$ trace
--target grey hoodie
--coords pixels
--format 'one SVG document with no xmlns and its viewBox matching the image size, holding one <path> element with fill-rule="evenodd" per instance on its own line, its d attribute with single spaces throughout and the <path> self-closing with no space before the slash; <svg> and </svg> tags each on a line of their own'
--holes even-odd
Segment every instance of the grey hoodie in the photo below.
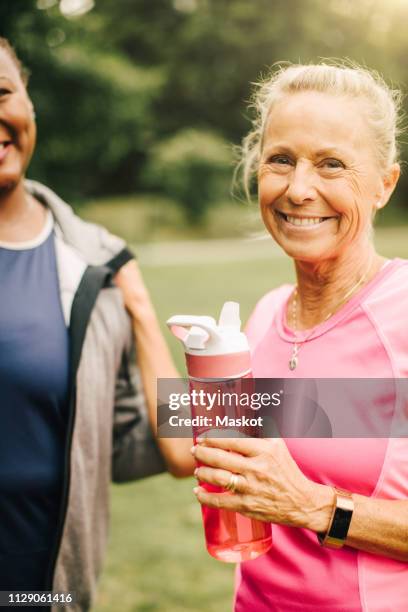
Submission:
<svg viewBox="0 0 408 612">
<path fill-rule="evenodd" d="M 112 280 L 114 273 L 132 257 L 123 241 L 100 227 L 83 221 L 73 213 L 72 209 L 49 189 L 34 181 L 26 181 L 26 189 L 52 211 L 55 224 L 55 241 L 61 300 L 70 338 L 70 415 L 66 435 L 66 445 L 63 496 L 60 511 L 60 519 L 52 561 L 49 568 L 47 590 L 76 592 L 76 603 L 62 608 L 66 610 L 89 610 L 92 604 L 106 548 L 109 522 L 109 497 L 110 481 L 126 482 L 164 471 L 166 466 L 151 434 L 140 384 L 140 376 L 134 364 L 134 346 L 131 322 L 125 310 L 120 292 Z"/>
</svg>

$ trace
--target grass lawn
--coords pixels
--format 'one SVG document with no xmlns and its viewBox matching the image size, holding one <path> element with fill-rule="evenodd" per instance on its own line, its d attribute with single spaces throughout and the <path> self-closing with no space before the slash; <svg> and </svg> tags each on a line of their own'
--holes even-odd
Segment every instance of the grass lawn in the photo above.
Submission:
<svg viewBox="0 0 408 612">
<path fill-rule="evenodd" d="M 215 561 L 205 550 L 201 519 L 201 512 L 192 492 L 195 479 L 175 480 L 166 475 L 161 475 L 129 485 L 112 486 L 112 525 L 109 552 L 96 607 L 99 612 L 151 612 L 193 612 L 197 611 L 220 612 L 231 609 L 233 578 L 233 566 Z M 247 318 L 254 301 L 272 286 L 290 277 L 290 264 L 282 258 L 272 271 L 270 262 L 264 260 L 238 264 L 233 263 L 187 266 L 146 267 L 145 276 L 161 321 L 178 312 L 209 313 L 217 316 L 219 308 L 227 298 L 241 302 L 243 320 Z M 166 333 L 180 370 L 184 367 L 181 347 Z"/>
<path fill-rule="evenodd" d="M 164 474 L 132 484 L 112 487 L 112 524 L 109 551 L 95 609 L 99 612 L 222 612 L 231 610 L 233 583 L 233 566 L 213 560 L 205 551 L 199 506 L 191 492 L 195 482 L 191 479 L 177 481 Z M 292 266 L 287 258 L 274 255 L 251 261 L 228 261 L 228 256 L 222 262 L 189 264 L 190 259 L 196 261 L 194 244 L 189 243 L 185 255 L 186 265 L 149 265 L 143 271 L 164 329 L 164 322 L 171 315 L 184 312 L 217 316 L 222 303 L 229 298 L 241 303 L 241 319 L 245 321 L 258 298 L 271 288 L 293 279 Z M 388 256 L 408 257 L 408 228 L 391 229 L 378 230 L 377 244 L 381 253 Z M 180 370 L 184 367 L 181 347 L 166 333 Z M 239 247 L 239 243 L 225 243 L 226 249 Z M 163 258 L 171 255 L 171 246 L 163 250 Z"/>
</svg>

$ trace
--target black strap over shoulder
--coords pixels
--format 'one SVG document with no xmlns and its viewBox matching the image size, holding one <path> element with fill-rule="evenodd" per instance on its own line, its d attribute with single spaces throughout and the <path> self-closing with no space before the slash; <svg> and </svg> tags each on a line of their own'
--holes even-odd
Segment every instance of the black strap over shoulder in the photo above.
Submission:
<svg viewBox="0 0 408 612">
<path fill-rule="evenodd" d="M 76 412 L 76 377 L 88 324 L 99 293 L 102 288 L 112 286 L 114 275 L 122 266 L 134 257 L 128 249 L 124 249 L 103 266 L 88 266 L 85 271 L 80 282 L 72 303 L 69 332 L 70 342 L 70 349 L 69 366 L 70 370 L 69 387 L 69 416 L 66 433 L 66 441 L 64 455 L 64 485 L 59 515 L 58 528 L 46 577 L 46 590 L 52 590 L 54 572 L 62 535 L 68 503 L 70 476 L 70 458 L 72 441 Z"/>
<path fill-rule="evenodd" d="M 68 497 L 70 478 L 70 456 L 76 412 L 76 377 L 86 332 L 92 311 L 100 290 L 111 282 L 112 270 L 106 266 L 88 266 L 85 271 L 75 294 L 72 306 L 69 331 L 70 345 L 69 368 L 69 415 L 66 434 L 64 457 L 64 486 L 59 514 L 58 529 L 54 543 L 46 580 L 47 590 L 52 590 L 53 577 L 56 561 L 61 540 L 68 502 Z"/>
<path fill-rule="evenodd" d="M 115 257 L 105 264 L 114 274 L 125 264 L 132 259 L 135 259 L 135 255 L 127 248 L 122 249 Z"/>
<path fill-rule="evenodd" d="M 112 271 L 107 266 L 88 266 L 85 271 L 74 297 L 71 311 L 70 326 L 70 370 L 71 384 L 75 379 L 77 370 L 79 363 L 86 331 L 93 308 L 100 290 L 110 282 L 112 275 Z"/>
<path fill-rule="evenodd" d="M 126 248 L 121 251 L 112 259 L 103 266 L 88 266 L 85 271 L 74 297 L 71 311 L 70 326 L 70 370 L 71 390 L 75 382 L 76 374 L 79 363 L 86 331 L 93 308 L 100 290 L 104 287 L 112 286 L 115 273 L 126 263 L 135 257 L 131 251 Z"/>
</svg>

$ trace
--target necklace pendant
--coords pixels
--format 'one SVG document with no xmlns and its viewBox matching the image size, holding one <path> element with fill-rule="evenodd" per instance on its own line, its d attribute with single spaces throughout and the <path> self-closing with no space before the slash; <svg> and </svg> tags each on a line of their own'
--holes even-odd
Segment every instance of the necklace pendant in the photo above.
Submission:
<svg viewBox="0 0 408 612">
<path fill-rule="evenodd" d="M 292 356 L 289 362 L 289 367 L 292 371 L 296 368 L 298 364 L 298 360 L 297 356 Z"/>
</svg>

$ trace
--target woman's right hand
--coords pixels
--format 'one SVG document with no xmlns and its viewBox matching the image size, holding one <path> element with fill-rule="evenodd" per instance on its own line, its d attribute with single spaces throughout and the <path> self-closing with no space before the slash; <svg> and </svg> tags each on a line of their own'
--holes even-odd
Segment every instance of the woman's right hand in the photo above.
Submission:
<svg viewBox="0 0 408 612">
<path fill-rule="evenodd" d="M 318 532 L 327 530 L 333 506 L 334 497 L 332 488 L 309 480 L 301 470 L 290 453 L 286 443 L 280 438 L 273 439 L 211 438 L 201 438 L 192 451 L 196 460 L 203 465 L 194 472 L 199 481 L 227 489 L 233 475 L 237 475 L 237 484 L 233 495 L 210 492 L 199 486 L 195 492 L 200 503 L 210 507 L 232 510 L 258 520 L 298 527 L 308 528 Z"/>
</svg>

